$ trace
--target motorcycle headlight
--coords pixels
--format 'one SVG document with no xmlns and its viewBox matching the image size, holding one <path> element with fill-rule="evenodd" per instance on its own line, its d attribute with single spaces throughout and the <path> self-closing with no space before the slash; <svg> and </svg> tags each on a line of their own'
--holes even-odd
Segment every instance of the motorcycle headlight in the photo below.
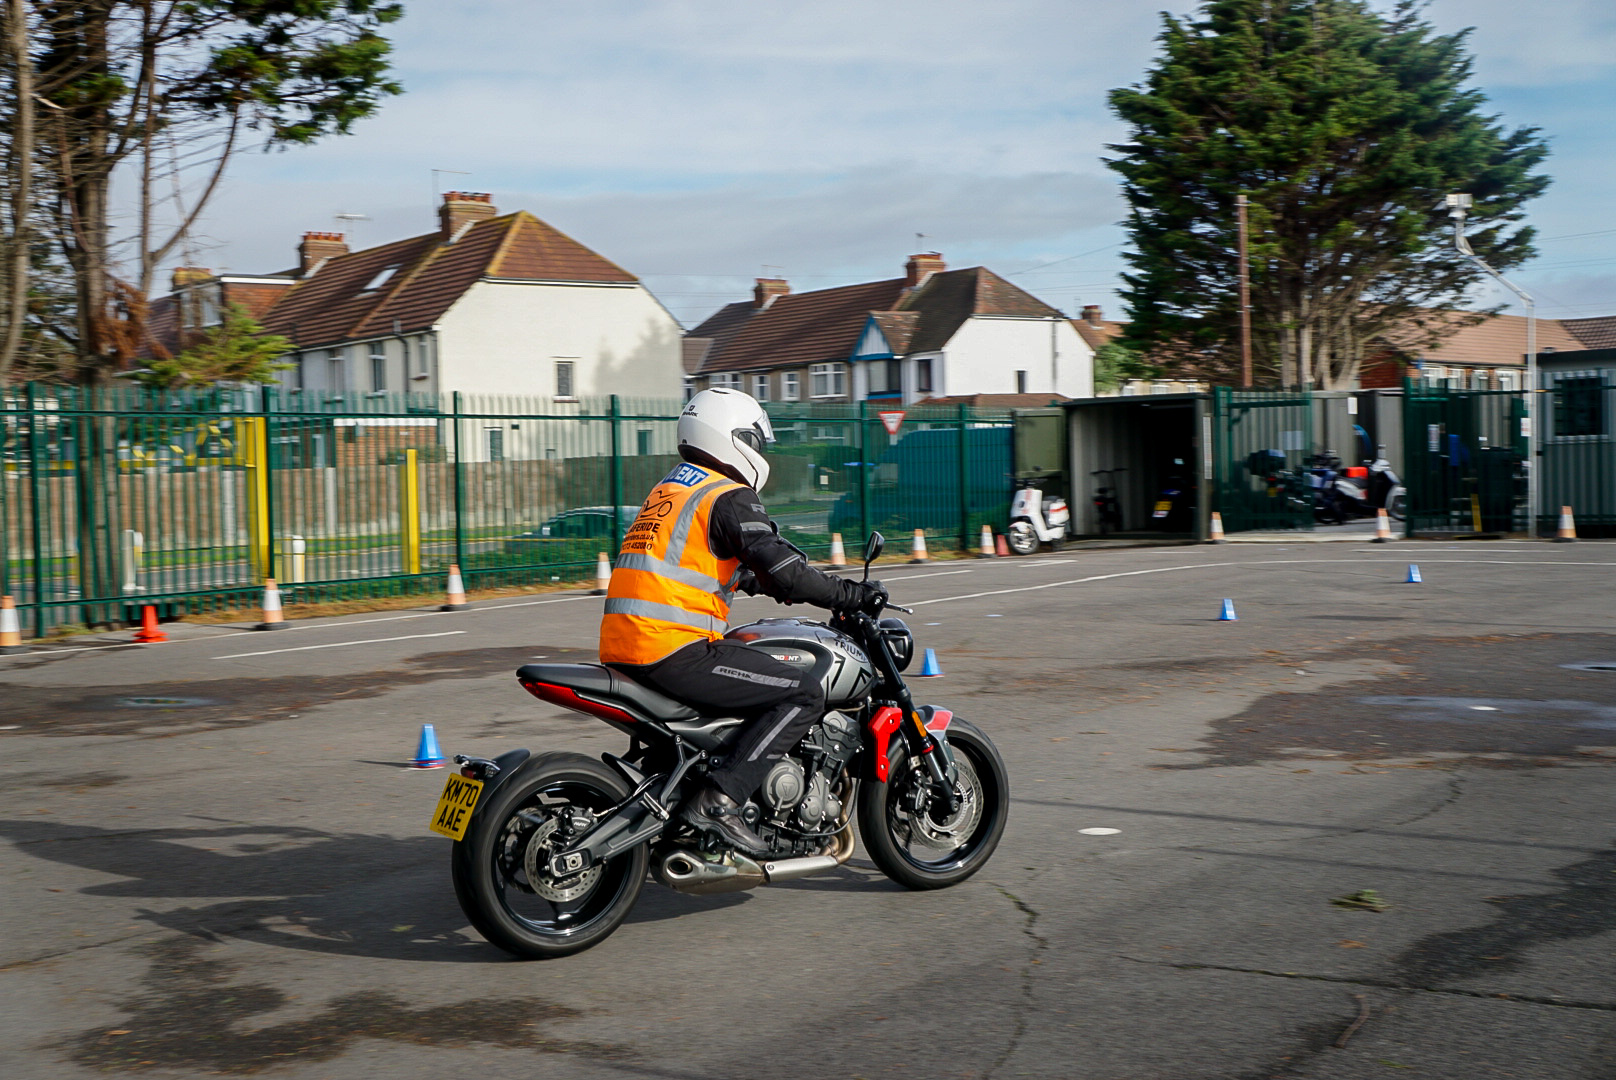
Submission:
<svg viewBox="0 0 1616 1080">
<path fill-rule="evenodd" d="M 906 670 L 914 657 L 914 641 L 912 633 L 903 620 L 895 617 L 881 619 L 879 625 L 881 634 L 893 656 L 900 671 Z"/>
</svg>

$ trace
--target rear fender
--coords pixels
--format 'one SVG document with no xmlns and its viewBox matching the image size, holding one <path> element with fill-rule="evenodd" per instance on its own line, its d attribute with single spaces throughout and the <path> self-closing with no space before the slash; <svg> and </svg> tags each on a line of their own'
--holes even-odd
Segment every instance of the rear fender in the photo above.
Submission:
<svg viewBox="0 0 1616 1080">
<path fill-rule="evenodd" d="M 491 760 L 498 771 L 492 777 L 484 781 L 484 786 L 472 811 L 472 819 L 475 820 L 484 806 L 490 804 L 496 792 L 522 771 L 524 766 L 531 760 L 531 752 L 523 747 L 505 752 Z"/>
</svg>

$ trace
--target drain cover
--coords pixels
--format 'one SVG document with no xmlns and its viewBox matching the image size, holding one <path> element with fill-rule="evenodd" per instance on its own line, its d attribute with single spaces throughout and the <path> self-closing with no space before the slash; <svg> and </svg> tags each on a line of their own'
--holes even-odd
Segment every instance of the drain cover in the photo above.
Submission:
<svg viewBox="0 0 1616 1080">
<path fill-rule="evenodd" d="M 116 705 L 125 708 L 185 708 L 203 706 L 212 704 L 211 699 L 188 697 L 169 697 L 147 696 L 145 697 L 128 697 L 117 699 Z"/>
<path fill-rule="evenodd" d="M 1590 661 L 1562 664 L 1562 668 L 1585 671 L 1601 671 L 1616 672 L 1616 660 L 1596 660 Z"/>
</svg>

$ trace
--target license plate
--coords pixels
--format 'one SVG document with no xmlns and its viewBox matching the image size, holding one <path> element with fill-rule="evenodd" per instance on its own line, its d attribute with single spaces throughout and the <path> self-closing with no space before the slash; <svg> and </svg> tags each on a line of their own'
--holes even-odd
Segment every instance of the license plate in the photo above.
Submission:
<svg viewBox="0 0 1616 1080">
<path fill-rule="evenodd" d="M 1164 500 L 1155 504 L 1153 518 L 1163 518 L 1167 516 L 1171 509 L 1171 502 Z"/>
<path fill-rule="evenodd" d="M 462 840 L 483 786 L 483 782 L 452 774 L 446 778 L 446 783 L 429 827 L 431 831 L 458 841 Z"/>
</svg>

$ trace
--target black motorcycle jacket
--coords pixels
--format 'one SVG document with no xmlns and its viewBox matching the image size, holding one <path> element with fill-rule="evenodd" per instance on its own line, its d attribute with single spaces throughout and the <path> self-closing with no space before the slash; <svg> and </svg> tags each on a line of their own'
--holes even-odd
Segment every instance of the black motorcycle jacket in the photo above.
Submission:
<svg viewBox="0 0 1616 1080">
<path fill-rule="evenodd" d="M 829 575 L 810 565 L 800 552 L 782 538 L 754 489 L 740 488 L 718 496 L 710 516 L 709 539 L 714 554 L 721 558 L 737 558 L 755 580 L 741 580 L 739 588 L 750 594 L 762 593 L 785 603 L 803 602 L 830 609 L 850 610 L 861 606 L 864 590 L 859 582 Z"/>
</svg>

